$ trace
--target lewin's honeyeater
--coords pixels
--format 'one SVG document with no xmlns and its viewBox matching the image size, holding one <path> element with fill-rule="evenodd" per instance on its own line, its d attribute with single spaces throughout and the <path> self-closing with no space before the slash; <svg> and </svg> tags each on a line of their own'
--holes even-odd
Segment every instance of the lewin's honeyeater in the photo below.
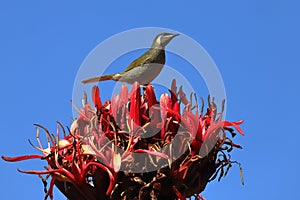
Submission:
<svg viewBox="0 0 300 200">
<path fill-rule="evenodd" d="M 132 62 L 130 64 L 125 70 L 124 72 L 117 73 L 100 76 L 83 80 L 82 83 L 86 84 L 87 83 L 98 82 L 107 80 L 111 80 L 129 83 L 129 84 L 133 84 L 136 80 L 142 85 L 147 85 L 156 78 L 161 71 L 165 63 L 166 58 L 165 57 L 165 48 L 168 43 L 175 37 L 180 34 L 165 33 L 165 32 L 157 35 L 154 40 L 150 49 L 138 58 Z"/>
</svg>

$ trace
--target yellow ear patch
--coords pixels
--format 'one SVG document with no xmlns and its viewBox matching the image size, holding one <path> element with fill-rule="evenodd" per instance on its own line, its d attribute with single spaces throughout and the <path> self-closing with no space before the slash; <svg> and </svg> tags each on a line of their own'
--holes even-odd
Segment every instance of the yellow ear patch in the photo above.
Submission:
<svg viewBox="0 0 300 200">
<path fill-rule="evenodd" d="M 161 36 L 159 36 L 156 41 L 156 43 L 160 45 L 161 43 Z"/>
</svg>

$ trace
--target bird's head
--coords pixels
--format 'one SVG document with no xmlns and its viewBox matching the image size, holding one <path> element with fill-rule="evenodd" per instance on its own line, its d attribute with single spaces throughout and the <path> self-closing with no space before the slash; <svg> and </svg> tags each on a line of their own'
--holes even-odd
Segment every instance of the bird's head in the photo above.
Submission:
<svg viewBox="0 0 300 200">
<path fill-rule="evenodd" d="M 164 32 L 159 34 L 158 34 L 154 40 L 152 46 L 152 47 L 157 48 L 163 48 L 175 37 L 179 35 L 180 34 L 175 34 Z"/>
</svg>

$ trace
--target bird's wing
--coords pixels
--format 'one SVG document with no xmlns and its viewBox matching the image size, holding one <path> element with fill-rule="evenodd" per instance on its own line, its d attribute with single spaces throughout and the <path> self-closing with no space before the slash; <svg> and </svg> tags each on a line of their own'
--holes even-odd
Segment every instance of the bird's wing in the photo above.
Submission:
<svg viewBox="0 0 300 200">
<path fill-rule="evenodd" d="M 129 65 L 125 70 L 124 72 L 127 72 L 134 68 L 138 66 L 140 66 L 146 63 L 150 62 L 151 57 L 151 53 L 149 53 L 148 51 L 143 54 L 143 55 L 136 59 L 132 62 Z"/>
</svg>

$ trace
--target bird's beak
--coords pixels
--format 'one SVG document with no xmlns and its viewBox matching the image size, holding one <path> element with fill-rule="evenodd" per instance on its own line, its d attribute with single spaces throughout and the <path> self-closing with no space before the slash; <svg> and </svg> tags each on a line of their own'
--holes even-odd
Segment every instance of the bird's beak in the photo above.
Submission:
<svg viewBox="0 0 300 200">
<path fill-rule="evenodd" d="M 171 34 L 170 37 L 173 38 L 180 35 L 181 34 L 176 34 L 178 33 L 174 34 Z"/>
<path fill-rule="evenodd" d="M 170 34 L 166 36 L 167 43 L 168 42 L 169 42 L 175 37 L 181 34 L 176 34 L 178 33 L 174 34 Z"/>
</svg>

